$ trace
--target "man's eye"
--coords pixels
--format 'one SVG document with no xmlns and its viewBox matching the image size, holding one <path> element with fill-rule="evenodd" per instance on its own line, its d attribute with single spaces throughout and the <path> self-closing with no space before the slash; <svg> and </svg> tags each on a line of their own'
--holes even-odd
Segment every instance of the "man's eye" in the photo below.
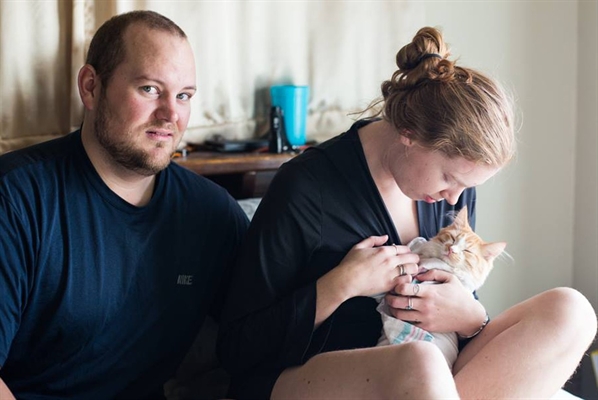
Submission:
<svg viewBox="0 0 598 400">
<path fill-rule="evenodd" d="M 178 99 L 186 101 L 190 99 L 191 99 L 192 95 L 188 93 L 180 93 L 177 97 Z"/>
<path fill-rule="evenodd" d="M 156 88 L 153 86 L 146 85 L 148 86 L 142 86 L 141 89 L 142 90 L 147 93 L 152 94 L 156 94 L 158 93 L 157 88 Z"/>
</svg>

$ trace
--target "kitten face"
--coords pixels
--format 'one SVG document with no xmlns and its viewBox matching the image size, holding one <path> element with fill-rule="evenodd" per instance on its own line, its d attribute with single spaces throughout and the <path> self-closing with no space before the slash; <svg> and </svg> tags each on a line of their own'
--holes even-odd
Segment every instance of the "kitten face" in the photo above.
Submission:
<svg viewBox="0 0 598 400">
<path fill-rule="evenodd" d="M 469 225 L 467 217 L 467 207 L 463 207 L 457 215 L 452 224 L 440 230 L 438 234 L 427 242 L 422 244 L 416 251 L 422 259 L 429 258 L 436 258 L 441 260 L 449 266 L 454 274 L 462 281 L 464 285 L 473 291 L 478 289 L 484 282 L 492 269 L 494 259 L 501 254 L 506 246 L 505 242 L 486 243 L 473 231 Z"/>
</svg>

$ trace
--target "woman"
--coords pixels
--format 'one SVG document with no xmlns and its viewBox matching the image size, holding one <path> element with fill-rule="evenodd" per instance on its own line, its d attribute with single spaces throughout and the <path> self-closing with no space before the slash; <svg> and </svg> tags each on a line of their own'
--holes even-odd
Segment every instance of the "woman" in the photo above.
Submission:
<svg viewBox="0 0 598 400">
<path fill-rule="evenodd" d="M 418 275 L 418 280 L 440 281 L 440 285 L 422 285 L 416 297 L 412 278 L 417 272 L 418 257 L 403 246 L 416 236 L 433 237 L 440 228 L 450 223 L 449 214 L 467 205 L 471 225 L 475 223 L 475 187 L 485 182 L 509 162 L 515 149 L 511 103 L 497 83 L 476 71 L 458 66 L 446 58 L 449 52 L 439 31 L 424 27 L 397 55 L 398 71 L 382 85 L 383 105 L 379 119 L 359 120 L 346 132 L 291 160 L 280 169 L 255 215 L 234 277 L 222 320 L 219 353 L 232 378 L 230 395 L 237 398 L 427 398 L 492 398 L 551 397 L 570 376 L 596 333 L 596 317 L 587 299 L 568 287 L 547 291 L 509 309 L 488 323 L 484 307 L 450 273 L 434 270 Z M 451 372 L 437 346 L 423 341 L 375 348 L 382 324 L 372 295 L 389 291 L 386 299 L 395 318 L 418 322 L 423 330 L 459 333 L 462 350 Z"/>
</svg>

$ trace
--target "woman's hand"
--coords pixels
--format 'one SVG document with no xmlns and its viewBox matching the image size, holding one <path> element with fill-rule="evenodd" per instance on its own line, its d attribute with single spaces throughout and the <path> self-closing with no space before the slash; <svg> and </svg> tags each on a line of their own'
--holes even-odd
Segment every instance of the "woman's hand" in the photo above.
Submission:
<svg viewBox="0 0 598 400">
<path fill-rule="evenodd" d="M 371 296 L 387 292 L 398 285 L 411 282 L 411 275 L 416 273 L 418 269 L 419 256 L 411 251 L 407 246 L 393 245 L 382 246 L 388 239 L 388 235 L 382 236 L 371 236 L 356 244 L 352 248 L 343 259 L 339 265 L 320 278 L 317 283 L 316 326 L 330 316 L 340 304 L 349 299 L 358 296 Z"/>
<path fill-rule="evenodd" d="M 419 327 L 431 332 L 456 332 L 463 336 L 467 336 L 476 331 L 485 319 L 485 312 L 484 308 L 461 283 L 457 277 L 447 271 L 437 270 L 431 270 L 416 276 L 416 279 L 423 283 L 399 283 L 385 298 L 391 313 L 396 318 L 414 323 Z"/>
<path fill-rule="evenodd" d="M 411 274 L 415 274 L 418 268 L 419 256 L 411 251 L 407 246 L 396 245 L 382 246 L 387 240 L 387 236 L 372 236 L 356 244 L 343 259 L 335 269 L 338 281 L 343 284 L 346 299 L 358 296 L 371 296 L 387 292 L 398 284 L 411 282 Z"/>
</svg>

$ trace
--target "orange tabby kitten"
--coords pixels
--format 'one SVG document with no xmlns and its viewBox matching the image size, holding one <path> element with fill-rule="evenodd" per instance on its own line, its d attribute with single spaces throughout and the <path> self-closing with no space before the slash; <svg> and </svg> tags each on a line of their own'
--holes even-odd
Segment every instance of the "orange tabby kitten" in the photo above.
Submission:
<svg viewBox="0 0 598 400">
<path fill-rule="evenodd" d="M 467 205 L 460 210 L 452 224 L 441 229 L 437 235 L 428 241 L 422 238 L 416 238 L 409 245 L 412 251 L 420 255 L 420 266 L 426 269 L 441 269 L 455 274 L 467 288 L 473 292 L 481 287 L 492 270 L 494 259 L 502 253 L 506 246 L 505 242 L 486 243 L 472 230 L 468 222 Z"/>
<path fill-rule="evenodd" d="M 492 270 L 494 259 L 501 254 L 506 246 L 505 242 L 486 243 L 472 230 L 468 222 L 467 213 L 467 207 L 463 207 L 450 225 L 441 229 L 436 236 L 429 240 L 419 237 L 411 241 L 408 246 L 415 253 L 420 255 L 420 266 L 422 270 L 437 269 L 445 270 L 456 275 L 467 289 L 472 292 L 480 288 Z M 377 308 L 381 315 L 383 324 L 382 334 L 378 341 L 378 345 L 398 344 L 418 340 L 429 341 L 434 343 L 440 348 L 451 368 L 458 355 L 458 340 L 456 332 L 444 333 L 428 332 L 407 321 L 398 320 L 391 315 L 384 298 L 381 294 L 377 299 L 380 303 Z M 436 282 L 418 282 L 422 284 L 432 284 Z M 417 282 L 416 276 L 413 282 Z"/>
</svg>

